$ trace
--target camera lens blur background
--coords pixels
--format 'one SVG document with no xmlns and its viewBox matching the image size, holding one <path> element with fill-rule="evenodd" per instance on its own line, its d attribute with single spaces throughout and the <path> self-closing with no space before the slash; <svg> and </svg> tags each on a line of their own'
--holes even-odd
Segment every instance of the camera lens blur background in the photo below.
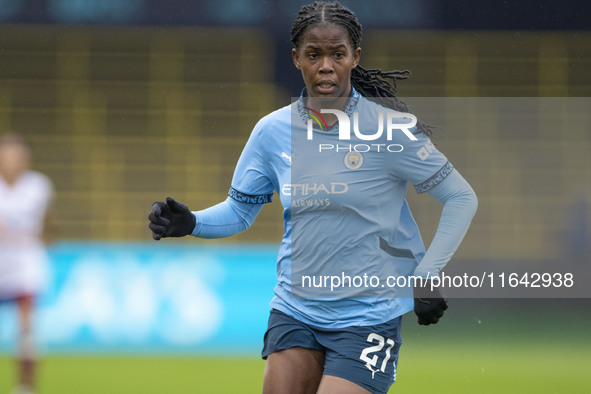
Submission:
<svg viewBox="0 0 591 394">
<path fill-rule="evenodd" d="M 0 133 L 13 130 L 23 135 L 32 146 L 35 169 L 48 175 L 55 185 L 58 241 L 51 245 L 47 287 L 36 302 L 35 337 L 40 351 L 39 392 L 44 394 L 113 393 L 260 393 L 264 363 L 259 357 L 275 279 L 275 259 L 284 227 L 278 201 L 265 207 L 250 230 L 226 240 L 169 239 L 154 243 L 146 225 L 151 203 L 172 196 L 197 211 L 225 199 L 236 162 L 255 122 L 299 94 L 304 85 L 290 57 L 289 29 L 298 9 L 307 2 L 291 0 L 174 0 L 0 0 Z M 558 118 L 569 108 L 588 105 L 591 94 L 591 5 L 585 2 L 519 0 L 503 2 L 342 0 L 343 4 L 354 10 L 364 27 L 362 63 L 366 68 L 411 69 L 410 80 L 398 82 L 401 97 L 416 98 L 523 98 L 537 104 L 553 96 Z M 499 111 L 460 130 L 436 127 L 434 141 L 471 183 L 479 197 L 479 211 L 452 264 L 459 267 L 488 263 L 509 271 L 516 266 L 567 271 L 571 266 L 588 267 L 591 261 L 591 119 L 583 109 L 553 128 L 540 122 L 521 134 L 508 130 Z M 408 393 L 436 390 L 442 393 L 582 393 L 589 389 L 591 303 L 586 299 L 502 299 L 452 299 L 446 317 L 435 327 L 418 327 L 412 314 L 405 319 L 397 382 L 392 390 Z M 14 356 L 18 337 L 16 310 L 11 304 L 0 304 L 0 392 L 8 392 L 15 382 Z M 440 210 L 437 202 L 409 191 L 409 200 L 427 245 L 435 231 Z"/>
</svg>

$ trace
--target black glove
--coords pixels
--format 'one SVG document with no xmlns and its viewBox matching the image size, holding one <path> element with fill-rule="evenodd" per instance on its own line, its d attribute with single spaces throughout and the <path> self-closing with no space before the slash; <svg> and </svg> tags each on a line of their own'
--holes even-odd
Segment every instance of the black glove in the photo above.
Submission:
<svg viewBox="0 0 591 394">
<path fill-rule="evenodd" d="M 159 240 L 166 237 L 182 237 L 192 233 L 196 224 L 196 219 L 192 212 L 183 204 L 176 201 L 172 197 L 167 197 L 165 202 L 155 202 L 152 206 L 152 210 L 148 216 L 150 221 L 149 226 L 154 240 Z"/>
<path fill-rule="evenodd" d="M 447 299 L 443 297 L 438 287 L 434 287 L 431 291 L 431 281 L 423 281 L 423 283 L 417 283 L 414 289 L 414 311 L 418 318 L 418 325 L 425 325 L 436 324 L 443 315 L 448 306 Z"/>
</svg>

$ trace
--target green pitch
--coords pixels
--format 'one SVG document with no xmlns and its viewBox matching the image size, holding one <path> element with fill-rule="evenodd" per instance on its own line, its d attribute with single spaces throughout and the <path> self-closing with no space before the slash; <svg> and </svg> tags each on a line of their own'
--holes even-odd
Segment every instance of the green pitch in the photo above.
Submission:
<svg viewBox="0 0 591 394">
<path fill-rule="evenodd" d="M 591 356 L 590 347 L 581 348 L 573 344 L 566 346 L 555 346 L 547 344 L 528 346 L 509 343 L 479 346 L 474 343 L 458 345 L 407 345 L 402 355 L 398 371 L 398 380 L 390 392 L 409 393 L 423 393 L 427 392 L 448 393 L 587 393 L 591 386 L 590 361 Z M 116 393 L 134 394 L 189 393 L 260 393 L 264 362 L 256 359 L 239 359 L 100 357 L 49 357 L 41 364 L 39 394 L 93 394 Z M 5 357 L 0 360 L 0 392 L 7 393 L 13 370 L 12 361 Z"/>
<path fill-rule="evenodd" d="M 554 308 L 544 304 L 535 306 L 519 304 L 511 308 L 471 305 L 448 315 L 437 326 L 419 327 L 411 314 L 403 323 L 403 344 L 401 350 L 397 381 L 392 388 L 391 393 L 519 393 L 588 393 L 591 385 L 591 339 L 588 333 L 591 325 L 591 312 L 587 301 L 581 304 L 564 302 Z M 39 373 L 39 394 L 114 394 L 260 393 L 264 366 L 254 351 L 250 357 L 222 358 L 179 357 L 49 356 L 42 360 Z M 0 393 L 8 393 L 14 376 L 14 367 L 11 359 L 3 355 L 0 359 Z"/>
</svg>

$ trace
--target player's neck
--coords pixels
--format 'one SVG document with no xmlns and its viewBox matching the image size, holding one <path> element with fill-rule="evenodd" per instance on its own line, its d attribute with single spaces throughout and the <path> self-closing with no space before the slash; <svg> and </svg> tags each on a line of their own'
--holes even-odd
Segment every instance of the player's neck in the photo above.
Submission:
<svg viewBox="0 0 591 394">
<path fill-rule="evenodd" d="M 22 175 L 22 173 L 13 173 L 15 174 L 7 173 L 0 173 L 0 178 L 2 178 L 6 184 L 10 187 L 14 186 Z"/>
</svg>

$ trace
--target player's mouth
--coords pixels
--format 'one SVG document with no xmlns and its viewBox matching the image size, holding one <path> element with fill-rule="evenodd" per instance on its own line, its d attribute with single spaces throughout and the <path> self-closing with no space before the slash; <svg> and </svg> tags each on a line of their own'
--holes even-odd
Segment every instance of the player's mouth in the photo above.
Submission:
<svg viewBox="0 0 591 394">
<path fill-rule="evenodd" d="M 323 94 L 329 94 L 333 93 L 336 89 L 336 83 L 332 81 L 322 81 L 316 84 L 317 90 L 318 93 Z"/>
</svg>

